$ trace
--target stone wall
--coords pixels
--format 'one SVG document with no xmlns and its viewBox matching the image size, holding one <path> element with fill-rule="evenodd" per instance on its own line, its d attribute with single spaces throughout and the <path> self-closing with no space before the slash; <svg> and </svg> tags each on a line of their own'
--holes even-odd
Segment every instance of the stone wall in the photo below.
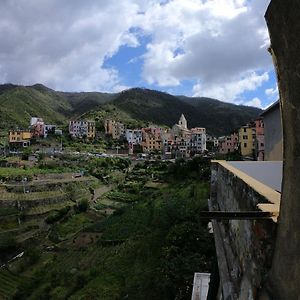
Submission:
<svg viewBox="0 0 300 300">
<path fill-rule="evenodd" d="M 265 282 L 267 273 L 270 268 L 274 243 L 276 224 L 271 220 L 225 220 L 223 221 L 213 221 L 214 234 L 219 267 L 220 276 L 224 299 L 257 299 L 259 293 L 262 285 Z M 228 170 L 217 162 L 212 162 L 212 168 L 211 187 L 210 210 L 221 211 L 257 211 L 257 203 L 267 203 L 267 200 L 237 176 Z"/>
</svg>

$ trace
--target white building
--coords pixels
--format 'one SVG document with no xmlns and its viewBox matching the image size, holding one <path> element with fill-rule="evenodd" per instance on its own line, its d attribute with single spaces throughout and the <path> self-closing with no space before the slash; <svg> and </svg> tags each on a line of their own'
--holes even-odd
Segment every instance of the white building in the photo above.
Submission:
<svg viewBox="0 0 300 300">
<path fill-rule="evenodd" d="M 81 138 L 85 137 L 89 139 L 91 139 L 95 138 L 95 121 L 79 120 L 75 121 L 70 121 L 69 124 L 69 133 L 72 137 Z"/>
<path fill-rule="evenodd" d="M 127 129 L 125 133 L 126 139 L 128 143 L 128 144 L 135 145 L 140 145 L 142 142 L 142 130 L 136 129 Z"/>
</svg>

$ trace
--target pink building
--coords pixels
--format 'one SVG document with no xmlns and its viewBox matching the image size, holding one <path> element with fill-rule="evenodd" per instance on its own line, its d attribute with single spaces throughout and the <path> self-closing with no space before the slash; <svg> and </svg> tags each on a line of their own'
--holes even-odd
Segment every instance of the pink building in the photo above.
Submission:
<svg viewBox="0 0 300 300">
<path fill-rule="evenodd" d="M 256 152 L 257 160 L 259 161 L 263 161 L 264 159 L 264 137 L 264 123 L 262 118 L 258 118 L 255 122 L 256 140 Z"/>
<path fill-rule="evenodd" d="M 44 137 L 44 132 L 45 124 L 42 118 L 34 117 L 32 117 L 30 123 L 32 134 L 33 137 L 39 137 L 37 138 Z"/>
<path fill-rule="evenodd" d="M 238 150 L 238 134 L 236 133 L 234 133 L 229 136 L 226 136 L 220 139 L 219 146 L 219 153 L 224 154 L 231 153 L 237 150 Z"/>
</svg>

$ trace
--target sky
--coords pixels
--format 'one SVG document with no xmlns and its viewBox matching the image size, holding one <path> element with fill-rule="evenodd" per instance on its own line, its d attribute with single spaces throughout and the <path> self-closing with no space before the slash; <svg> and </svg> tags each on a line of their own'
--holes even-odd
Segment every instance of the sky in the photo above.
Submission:
<svg viewBox="0 0 300 300">
<path fill-rule="evenodd" d="M 267 50 L 270 43 L 264 15 L 270 0 L 63 0 L 1 0 L 0 21 L 0 83 L 10 83 L 26 85 L 41 83 L 53 89 L 63 91 L 90 91 L 115 92 L 134 87 L 141 87 L 164 91 L 176 95 L 210 97 L 228 102 L 265 108 L 278 98 L 277 84 L 271 57 Z"/>
</svg>

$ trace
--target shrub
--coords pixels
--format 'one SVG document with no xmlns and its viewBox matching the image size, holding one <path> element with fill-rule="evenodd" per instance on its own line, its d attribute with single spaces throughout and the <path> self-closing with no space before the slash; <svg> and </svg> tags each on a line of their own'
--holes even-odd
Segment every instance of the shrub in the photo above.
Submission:
<svg viewBox="0 0 300 300">
<path fill-rule="evenodd" d="M 88 200 L 84 199 L 82 200 L 80 200 L 77 205 L 77 208 L 79 212 L 86 212 L 88 208 L 89 204 L 88 205 Z"/>
<path fill-rule="evenodd" d="M 50 213 L 45 220 L 46 223 L 48 224 L 52 224 L 58 221 L 68 213 L 70 209 L 70 206 L 67 206 L 57 211 Z"/>
</svg>

